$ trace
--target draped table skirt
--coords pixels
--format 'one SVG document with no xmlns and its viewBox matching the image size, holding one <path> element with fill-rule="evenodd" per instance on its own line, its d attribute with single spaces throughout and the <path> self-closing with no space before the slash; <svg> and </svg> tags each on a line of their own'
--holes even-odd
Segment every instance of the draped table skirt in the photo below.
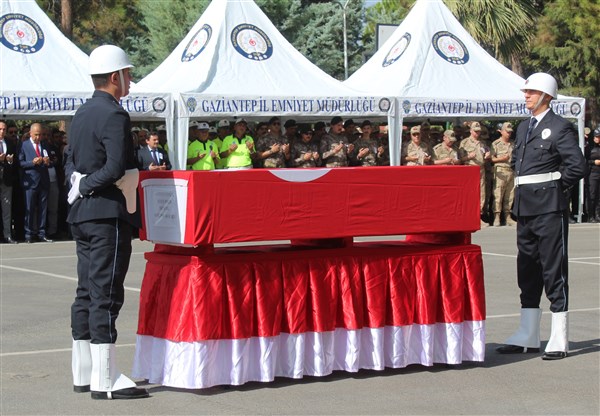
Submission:
<svg viewBox="0 0 600 416">
<path fill-rule="evenodd" d="M 411 364 L 432 365 L 436 363 L 459 364 L 464 361 L 483 361 L 485 348 L 485 301 L 481 249 L 472 244 L 438 245 L 399 243 L 363 243 L 349 247 L 329 249 L 270 246 L 219 249 L 204 253 L 172 247 L 146 254 L 147 264 L 140 297 L 140 308 L 133 376 L 171 387 L 198 389 L 222 384 L 239 385 L 251 381 L 271 381 L 276 377 L 326 376 L 335 370 L 355 372 L 361 369 L 401 368 Z"/>
</svg>

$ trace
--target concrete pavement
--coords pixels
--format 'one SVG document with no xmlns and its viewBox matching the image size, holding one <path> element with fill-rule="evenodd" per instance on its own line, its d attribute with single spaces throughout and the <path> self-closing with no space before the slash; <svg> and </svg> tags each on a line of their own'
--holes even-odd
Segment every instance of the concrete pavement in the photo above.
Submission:
<svg viewBox="0 0 600 416">
<path fill-rule="evenodd" d="M 493 351 L 518 325 L 519 304 L 516 283 L 515 227 L 490 227 L 474 234 L 473 241 L 482 247 L 485 271 L 487 313 L 486 332 L 486 359 L 484 363 L 465 363 L 459 366 L 436 365 L 432 367 L 413 366 L 403 369 L 352 373 L 336 372 L 327 378 L 307 377 L 301 380 L 279 379 L 272 383 L 249 383 L 241 387 L 182 390 L 149 385 L 152 397 L 144 400 L 126 401 L 92 401 L 88 394 L 73 394 L 70 370 L 71 346 L 69 314 L 76 284 L 75 251 L 73 242 L 0 245 L 0 372 L 1 378 L 0 415 L 184 415 L 307 414 L 353 415 L 414 414 L 424 415 L 473 414 L 563 414 L 600 415 L 600 224 L 577 224 L 570 227 L 570 357 L 554 362 L 542 361 L 539 354 L 500 356 Z M 125 304 L 117 323 L 119 329 L 118 350 L 121 369 L 128 374 L 133 359 L 140 285 L 144 270 L 143 253 L 152 249 L 152 244 L 136 240 L 128 277 Z M 550 325 L 548 301 L 543 299 L 542 348 L 549 337 Z"/>
</svg>

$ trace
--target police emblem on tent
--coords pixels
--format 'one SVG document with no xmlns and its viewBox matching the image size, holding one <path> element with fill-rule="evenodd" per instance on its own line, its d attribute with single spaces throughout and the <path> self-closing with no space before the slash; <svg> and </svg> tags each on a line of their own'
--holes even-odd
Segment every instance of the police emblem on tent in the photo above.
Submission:
<svg viewBox="0 0 600 416">
<path fill-rule="evenodd" d="M 25 15 L 17 13 L 11 13 L 2 16 L 0 19 L 0 40 L 3 45 L 12 50 L 20 53 L 29 54 L 37 52 L 43 47 L 45 39 L 44 33 L 39 25 L 32 19 Z"/>
<path fill-rule="evenodd" d="M 160 113 L 164 112 L 166 108 L 166 101 L 162 98 L 160 97 L 156 97 L 152 102 L 152 108 L 153 108 L 155 112 Z"/>
<path fill-rule="evenodd" d="M 197 57 L 205 48 L 211 37 L 212 33 L 212 29 L 210 25 L 204 24 L 196 33 L 191 39 L 186 47 L 183 52 L 181 59 L 182 62 L 187 62 L 191 61 Z"/>
<path fill-rule="evenodd" d="M 382 64 L 383 67 L 387 67 L 397 61 L 402 55 L 407 48 L 411 40 L 411 35 L 407 32 L 394 44 L 386 56 Z"/>
<path fill-rule="evenodd" d="M 389 111 L 391 104 L 390 100 L 387 98 L 382 98 L 379 102 L 379 106 L 380 110 L 385 112 Z"/>
<path fill-rule="evenodd" d="M 273 52 L 273 46 L 271 41 L 265 32 L 256 26 L 251 24 L 240 24 L 233 29 L 231 33 L 231 41 L 236 51 L 246 58 L 252 60 L 260 61 L 269 59 Z"/>
<path fill-rule="evenodd" d="M 197 106 L 197 100 L 193 97 L 189 97 L 186 102 L 186 105 L 190 113 L 193 113 L 195 110 Z"/>
<path fill-rule="evenodd" d="M 453 64 L 460 65 L 467 63 L 469 59 L 469 54 L 465 45 L 458 37 L 447 31 L 439 31 L 432 38 L 432 45 L 440 57 L 441 57 L 448 62 Z"/>
<path fill-rule="evenodd" d="M 402 103 L 402 107 L 405 114 L 409 114 L 411 109 L 411 102 L 408 100 L 404 100 Z"/>
</svg>

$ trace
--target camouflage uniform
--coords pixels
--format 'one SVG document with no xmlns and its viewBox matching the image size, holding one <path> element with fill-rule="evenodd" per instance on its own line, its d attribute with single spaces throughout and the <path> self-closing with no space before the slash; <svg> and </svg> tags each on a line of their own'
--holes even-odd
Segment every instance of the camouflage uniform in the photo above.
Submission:
<svg viewBox="0 0 600 416">
<path fill-rule="evenodd" d="M 428 145 L 422 142 L 418 145 L 411 141 L 404 146 L 403 151 L 403 159 L 408 156 L 409 157 L 418 157 L 418 161 L 407 161 L 405 166 L 419 166 L 429 164 L 429 162 L 426 162 L 424 158 L 428 155 L 431 156 L 432 152 Z"/>
<path fill-rule="evenodd" d="M 480 210 L 483 214 L 486 198 L 486 188 L 485 165 L 486 161 L 484 158 L 486 151 L 485 145 L 478 140 L 469 137 L 464 139 L 460 143 L 458 153 L 464 165 L 471 166 L 479 166 L 480 170 Z M 469 155 L 468 154 L 473 152 L 475 153 L 475 159 L 462 160 Z"/>
<path fill-rule="evenodd" d="M 434 153 L 434 160 L 443 160 L 449 158 L 454 160 L 458 159 L 458 151 L 453 147 L 449 148 L 443 143 L 441 143 L 436 145 L 433 149 Z"/>
<path fill-rule="evenodd" d="M 293 166 L 300 168 L 309 168 L 316 167 L 320 165 L 320 158 L 315 161 L 312 157 L 308 160 L 303 159 L 306 153 L 311 153 L 318 152 L 318 148 L 316 144 L 311 142 L 306 143 L 301 140 L 296 140 L 292 147 L 291 154 L 292 162 Z"/>
<path fill-rule="evenodd" d="M 259 139 L 256 145 L 257 152 L 262 153 L 266 151 L 270 150 L 273 145 L 278 144 L 282 146 L 285 144 L 289 144 L 288 140 L 285 136 L 281 136 L 277 137 L 270 134 Z M 264 168 L 282 168 L 286 167 L 287 163 L 282 147 L 280 147 L 280 151 L 272 154 L 268 157 L 264 159 L 262 164 Z"/>
<path fill-rule="evenodd" d="M 378 160 L 378 165 L 381 166 L 390 166 L 390 158 L 389 149 L 388 138 L 389 137 L 385 136 L 380 139 L 379 147 L 380 146 L 384 147 L 384 152 Z"/>
<path fill-rule="evenodd" d="M 492 143 L 492 157 L 497 158 L 509 155 L 508 161 L 494 163 L 494 205 L 493 209 L 494 213 L 498 213 L 503 212 L 509 215 L 512 207 L 514 196 L 514 173 L 511 167 L 511 159 L 514 146 L 512 142 L 505 142 L 499 139 Z"/>
<path fill-rule="evenodd" d="M 372 139 L 366 139 L 360 138 L 354 142 L 354 149 L 351 156 L 351 159 L 354 165 L 359 166 L 377 166 L 380 158 L 377 151 L 379 146 L 376 140 Z M 358 154 L 361 148 L 367 148 L 371 151 L 359 161 Z"/>
<path fill-rule="evenodd" d="M 321 138 L 320 149 L 320 154 L 324 167 L 343 167 L 348 166 L 347 147 L 349 144 L 347 137 L 342 134 L 338 135 L 331 133 L 325 135 Z M 342 142 L 346 147 L 341 150 L 337 153 L 333 153 L 333 149 Z"/>
</svg>

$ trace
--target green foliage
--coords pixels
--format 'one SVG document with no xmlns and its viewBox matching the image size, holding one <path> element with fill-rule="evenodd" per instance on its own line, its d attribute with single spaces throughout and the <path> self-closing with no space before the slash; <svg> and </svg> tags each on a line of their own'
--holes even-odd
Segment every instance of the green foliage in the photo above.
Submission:
<svg viewBox="0 0 600 416">
<path fill-rule="evenodd" d="M 116 44 L 132 55 L 139 49 L 139 40 L 147 30 L 140 22 L 142 17 L 135 4 L 128 0 L 87 0 L 85 1 L 72 1 L 73 31 L 72 41 L 87 54 L 97 47 L 103 44 Z M 60 1 L 54 0 L 37 0 L 38 4 L 42 8 L 59 28 L 61 27 Z"/>
<path fill-rule="evenodd" d="M 533 50 L 528 62 L 531 66 L 532 70 L 549 72 L 558 79 L 561 94 L 581 96 L 587 98 L 587 106 L 591 109 L 592 121 L 593 125 L 600 123 L 599 104 L 600 86 L 600 4 L 597 0 L 555 0 L 545 2 L 544 15 L 539 22 Z"/>
<path fill-rule="evenodd" d="M 446 0 L 445 3 L 473 38 L 499 60 L 504 63 L 509 63 L 514 55 L 518 55 L 527 50 L 536 18 L 538 14 L 531 0 Z"/>
<path fill-rule="evenodd" d="M 132 51 L 132 57 L 137 64 L 137 70 L 140 77 L 147 75 L 167 57 L 186 35 L 203 13 L 210 3 L 210 0 L 183 0 L 161 1 L 136 0 L 135 4 L 141 15 L 141 23 L 146 29 L 144 35 L 137 39 L 137 51 Z"/>
<path fill-rule="evenodd" d="M 322 70 L 338 79 L 344 79 L 344 58 L 343 17 L 341 4 L 337 2 L 328 2 L 326 3 L 314 3 L 302 10 L 300 25 L 294 24 L 299 30 L 287 39 L 304 55 Z M 347 29 L 348 65 L 350 74 L 361 66 L 363 62 L 363 48 L 360 42 L 363 15 L 362 2 L 357 0 L 352 0 L 348 3 L 346 11 Z"/>
</svg>

